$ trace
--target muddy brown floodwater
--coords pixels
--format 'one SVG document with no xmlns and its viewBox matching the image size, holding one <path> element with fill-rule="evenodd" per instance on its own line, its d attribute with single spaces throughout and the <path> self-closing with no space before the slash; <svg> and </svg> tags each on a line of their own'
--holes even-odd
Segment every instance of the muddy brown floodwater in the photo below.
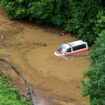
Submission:
<svg viewBox="0 0 105 105">
<path fill-rule="evenodd" d="M 64 36 L 60 36 L 57 30 L 51 29 L 52 28 L 38 26 L 26 23 L 10 21 L 2 12 L 0 15 L 0 55 L 7 56 L 14 62 L 20 66 L 21 67 L 21 71 L 20 71 L 29 81 L 32 85 L 33 88 L 39 96 L 38 97 L 39 104 L 36 105 L 87 105 L 87 99 L 83 98 L 82 96 L 81 87 L 81 83 L 80 83 L 82 76 L 83 72 L 88 68 L 89 64 L 89 62 L 85 56 L 76 58 L 70 57 L 68 59 L 64 58 L 59 58 L 53 55 L 54 52 L 60 44 L 68 41 L 72 41 L 76 40 L 76 38 L 72 36 L 68 35 Z M 46 98 L 41 98 L 44 97 Z"/>
</svg>

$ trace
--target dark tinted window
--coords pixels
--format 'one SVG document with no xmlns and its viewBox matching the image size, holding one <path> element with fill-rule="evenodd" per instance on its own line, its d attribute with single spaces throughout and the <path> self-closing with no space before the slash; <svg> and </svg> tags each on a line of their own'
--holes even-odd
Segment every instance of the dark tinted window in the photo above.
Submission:
<svg viewBox="0 0 105 105">
<path fill-rule="evenodd" d="M 70 53 L 71 52 L 71 48 L 70 48 L 65 52 Z"/>
<path fill-rule="evenodd" d="M 86 48 L 86 45 L 84 44 L 82 45 L 81 45 L 73 47 L 73 51 L 74 51 Z"/>
</svg>

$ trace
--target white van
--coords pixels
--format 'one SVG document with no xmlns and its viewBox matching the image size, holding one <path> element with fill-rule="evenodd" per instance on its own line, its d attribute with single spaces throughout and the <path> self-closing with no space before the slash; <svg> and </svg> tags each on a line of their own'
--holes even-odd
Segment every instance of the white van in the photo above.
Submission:
<svg viewBox="0 0 105 105">
<path fill-rule="evenodd" d="M 83 40 L 77 40 L 79 41 L 70 42 L 62 44 L 58 47 L 57 51 L 56 51 L 53 53 L 57 56 L 68 56 L 74 54 L 87 53 L 88 51 L 88 46 L 87 42 L 81 41 Z"/>
</svg>

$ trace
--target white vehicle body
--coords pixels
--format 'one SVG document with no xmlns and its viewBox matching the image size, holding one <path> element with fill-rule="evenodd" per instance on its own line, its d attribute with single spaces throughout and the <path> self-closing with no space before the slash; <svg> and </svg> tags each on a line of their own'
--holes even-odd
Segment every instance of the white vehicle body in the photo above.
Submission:
<svg viewBox="0 0 105 105">
<path fill-rule="evenodd" d="M 58 47 L 57 51 L 56 51 L 53 53 L 57 56 L 67 56 L 73 54 L 77 54 L 84 53 L 88 52 L 88 46 L 87 42 L 81 41 L 83 40 L 77 40 L 79 41 L 70 42 L 62 44 Z"/>
</svg>

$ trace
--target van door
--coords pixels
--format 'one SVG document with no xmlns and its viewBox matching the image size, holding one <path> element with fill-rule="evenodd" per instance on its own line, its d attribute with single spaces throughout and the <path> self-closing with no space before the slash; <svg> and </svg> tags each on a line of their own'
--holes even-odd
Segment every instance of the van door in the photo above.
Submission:
<svg viewBox="0 0 105 105">
<path fill-rule="evenodd" d="M 66 54 L 70 54 L 71 52 L 71 48 L 68 48 L 65 53 Z"/>
</svg>

